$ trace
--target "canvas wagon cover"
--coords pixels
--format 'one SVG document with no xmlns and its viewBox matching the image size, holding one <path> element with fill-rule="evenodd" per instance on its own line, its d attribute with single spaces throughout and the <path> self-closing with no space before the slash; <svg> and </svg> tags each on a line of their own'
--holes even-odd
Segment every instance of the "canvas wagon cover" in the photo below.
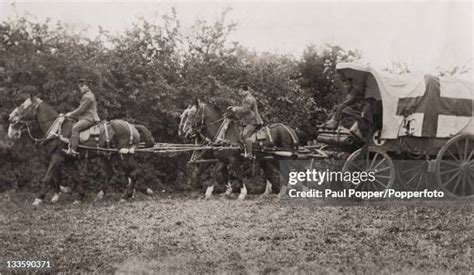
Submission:
<svg viewBox="0 0 474 275">
<path fill-rule="evenodd" d="M 474 132 L 474 85 L 472 81 L 450 77 L 438 77 L 427 74 L 415 73 L 396 75 L 378 71 L 367 65 L 355 63 L 340 63 L 335 67 L 343 77 L 350 78 L 354 81 L 361 81 L 365 89 L 365 98 L 372 97 L 382 101 L 383 109 L 383 124 L 381 138 L 388 139 L 394 139 L 400 136 L 432 137 L 445 138 L 453 136 L 461 132 Z"/>
</svg>

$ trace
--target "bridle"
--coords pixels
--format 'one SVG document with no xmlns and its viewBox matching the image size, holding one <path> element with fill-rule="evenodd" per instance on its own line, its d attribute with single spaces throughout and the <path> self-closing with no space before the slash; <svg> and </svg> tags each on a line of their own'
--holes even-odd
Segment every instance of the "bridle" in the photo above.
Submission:
<svg viewBox="0 0 474 275">
<path fill-rule="evenodd" d="M 20 129 L 19 128 L 20 133 L 24 132 L 26 130 L 30 139 L 36 143 L 37 142 L 43 142 L 47 140 L 52 139 L 51 137 L 47 138 L 48 137 L 40 138 L 36 138 L 32 135 L 31 128 L 31 124 L 36 121 L 36 122 L 40 123 L 52 121 L 57 119 L 57 117 L 50 119 L 42 120 L 38 120 L 37 118 L 37 114 L 39 107 L 43 101 L 39 98 L 36 103 L 33 106 L 32 115 L 32 119 L 26 120 L 19 120 L 13 124 L 21 124 Z M 46 135 L 48 133 L 45 133 L 45 137 Z"/>
<path fill-rule="evenodd" d="M 210 139 L 203 134 L 203 129 L 221 122 L 221 126 L 225 120 L 230 118 L 225 115 L 221 118 L 209 123 L 206 123 L 205 118 L 204 107 L 207 105 L 204 103 L 199 103 L 199 105 L 194 116 L 192 121 L 191 128 L 192 132 L 196 133 L 199 137 L 207 143 L 211 143 L 215 140 L 215 136 L 211 139 Z M 217 135 L 219 131 L 215 134 Z"/>
</svg>

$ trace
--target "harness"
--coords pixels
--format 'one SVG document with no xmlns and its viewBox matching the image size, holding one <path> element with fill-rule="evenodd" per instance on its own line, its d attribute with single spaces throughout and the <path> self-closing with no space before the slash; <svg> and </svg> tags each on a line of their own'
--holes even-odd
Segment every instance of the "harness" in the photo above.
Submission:
<svg viewBox="0 0 474 275">
<path fill-rule="evenodd" d="M 195 119 L 193 122 L 193 130 L 196 131 L 200 138 L 206 143 L 211 144 L 217 142 L 226 142 L 225 138 L 225 134 L 228 128 L 229 122 L 234 121 L 225 116 L 217 120 L 207 124 L 205 122 L 204 103 L 200 103 L 195 115 L 200 119 Z M 221 122 L 221 124 L 215 136 L 211 139 L 207 137 L 202 133 L 202 129 L 215 124 Z M 293 131 L 285 125 L 281 123 L 277 123 L 272 126 L 273 127 L 279 126 L 286 130 L 289 134 L 292 140 L 293 144 L 293 150 L 296 151 L 298 150 L 298 139 Z M 269 127 L 265 126 L 266 130 L 269 142 L 270 142 L 271 146 L 274 146 L 274 141 L 269 129 Z M 201 123 L 198 125 L 199 121 Z"/>
<path fill-rule="evenodd" d="M 215 142 L 221 131 L 223 127 L 225 120 L 230 120 L 224 116 L 224 117 L 217 120 L 208 124 L 205 124 L 205 119 L 204 108 L 205 104 L 204 103 L 200 103 L 197 112 L 197 116 L 201 115 L 200 120 L 201 124 L 197 126 L 197 120 L 194 120 L 193 125 L 193 130 L 197 132 L 201 139 L 202 139 L 207 143 L 211 143 Z M 222 122 L 215 136 L 211 139 L 207 137 L 202 133 L 202 129 L 216 124 L 220 122 Z"/>
<path fill-rule="evenodd" d="M 36 120 L 34 119 L 30 119 L 32 120 L 19 120 L 18 123 L 21 123 L 26 126 L 26 130 L 30 139 L 34 142 L 37 143 L 41 143 L 55 138 L 57 137 L 52 136 L 48 136 L 48 134 L 51 130 L 54 125 L 54 122 L 50 127 L 44 134 L 43 138 L 36 138 L 32 135 L 30 127 L 30 124 Z M 40 99 L 38 99 L 33 107 L 33 118 L 36 118 L 38 110 L 40 105 L 40 104 L 44 102 Z M 55 117 L 55 118 L 43 120 L 38 120 L 38 123 L 49 122 L 49 121 L 58 120 L 59 118 L 60 117 Z M 24 128 L 20 130 L 24 132 Z"/>
</svg>

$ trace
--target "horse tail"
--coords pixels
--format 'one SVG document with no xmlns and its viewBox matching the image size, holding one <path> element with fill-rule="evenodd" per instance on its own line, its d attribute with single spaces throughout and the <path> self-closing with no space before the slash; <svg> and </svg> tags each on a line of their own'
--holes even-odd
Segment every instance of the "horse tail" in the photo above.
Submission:
<svg viewBox="0 0 474 275">
<path fill-rule="evenodd" d="M 155 145 L 155 141 L 152 135 L 151 131 L 144 126 L 142 125 L 136 124 L 134 125 L 140 134 L 141 142 L 145 142 L 145 147 L 150 148 L 148 147 L 152 147 Z"/>
</svg>

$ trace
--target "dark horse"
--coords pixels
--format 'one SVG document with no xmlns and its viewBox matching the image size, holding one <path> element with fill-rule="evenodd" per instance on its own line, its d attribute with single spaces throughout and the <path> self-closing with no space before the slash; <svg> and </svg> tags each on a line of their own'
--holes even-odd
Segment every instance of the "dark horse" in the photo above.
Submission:
<svg viewBox="0 0 474 275">
<path fill-rule="evenodd" d="M 194 105 L 184 111 L 181 117 L 181 121 L 179 130 L 179 134 L 191 137 L 195 136 L 209 142 L 215 142 L 218 135 L 223 134 L 219 131 L 224 131 L 222 138 L 224 140 L 224 144 L 236 147 L 236 149 L 213 150 L 213 155 L 218 161 L 215 167 L 216 182 L 219 184 L 227 184 L 227 188 L 226 195 L 230 195 L 232 191 L 228 173 L 230 167 L 233 171 L 241 188 L 238 199 L 243 200 L 247 194 L 247 190 L 243 180 L 242 162 L 243 158 L 241 155 L 242 150 L 237 148 L 241 145 L 240 130 L 236 120 L 225 118 L 215 107 L 208 104 L 202 103 L 197 100 Z M 269 125 L 270 134 L 272 138 L 272 143 L 268 138 L 263 141 L 262 148 L 274 148 L 277 152 L 271 159 L 267 159 L 265 154 L 257 153 L 257 159 L 264 171 L 266 182 L 266 186 L 264 196 L 268 195 L 271 191 L 278 192 L 279 180 L 279 161 L 293 157 L 292 153 L 297 151 L 299 142 L 298 138 L 294 130 L 287 126 L 280 123 Z M 205 198 L 210 199 L 215 185 L 207 186 Z M 227 120 L 228 125 L 223 124 Z M 228 127 L 223 130 L 222 127 Z"/>
<path fill-rule="evenodd" d="M 66 162 L 72 162 L 78 159 L 66 155 L 63 151 L 65 147 L 65 142 L 55 135 L 49 135 L 50 129 L 52 129 L 60 117 L 58 113 L 52 107 L 35 96 L 30 96 L 10 114 L 9 119 L 10 125 L 8 131 L 8 136 L 12 139 L 18 139 L 23 131 L 27 130 L 31 138 L 34 139 L 30 131 L 30 124 L 34 122 L 38 124 L 43 136 L 39 141 L 49 164 L 46 173 L 40 182 L 42 187 L 39 195 L 32 204 L 36 206 L 43 202 L 48 188 L 52 183 L 56 192 L 50 202 L 56 202 L 59 198 L 61 187 L 60 183 L 61 179 L 61 166 Z M 141 125 L 132 125 L 122 120 L 114 120 L 106 124 L 101 124 L 100 135 L 98 143 L 94 140 L 90 140 L 81 145 L 94 148 L 108 148 L 125 149 L 124 153 L 130 148 L 137 148 L 140 140 L 145 142 L 146 146 L 154 146 L 154 141 L 149 130 Z M 133 154 L 119 154 L 115 152 L 104 152 L 96 150 L 90 150 L 86 148 L 78 148 L 81 154 L 79 159 L 86 158 L 101 158 L 106 173 L 106 179 L 102 187 L 96 198 L 101 199 L 112 179 L 113 175 L 112 159 L 117 159 L 128 180 L 128 184 L 126 190 L 122 196 L 122 199 L 127 199 L 131 197 L 135 188 L 137 175 L 136 164 Z M 61 127 L 61 137 L 70 137 L 73 122 L 69 119 L 65 119 Z M 81 199 L 85 196 L 80 183 L 78 193 Z"/>
</svg>

